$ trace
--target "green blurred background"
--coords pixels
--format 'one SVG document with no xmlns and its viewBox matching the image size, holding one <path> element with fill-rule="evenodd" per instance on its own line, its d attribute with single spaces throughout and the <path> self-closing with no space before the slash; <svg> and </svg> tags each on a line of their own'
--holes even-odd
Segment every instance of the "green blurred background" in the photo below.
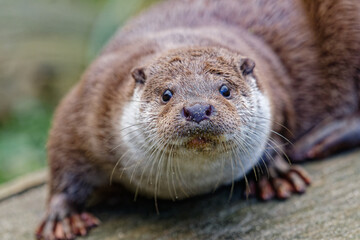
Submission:
<svg viewBox="0 0 360 240">
<path fill-rule="evenodd" d="M 34 170 L 42 168 L 46 165 L 46 151 L 45 146 L 53 112 L 59 101 L 79 78 L 85 69 L 117 29 L 129 18 L 158 0 L 0 0 L 0 183 Z"/>
</svg>

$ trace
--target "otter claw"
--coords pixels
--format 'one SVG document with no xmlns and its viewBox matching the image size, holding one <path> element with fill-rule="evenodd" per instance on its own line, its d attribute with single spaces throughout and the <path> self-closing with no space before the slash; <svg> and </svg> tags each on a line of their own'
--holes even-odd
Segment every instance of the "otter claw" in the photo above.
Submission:
<svg viewBox="0 0 360 240">
<path fill-rule="evenodd" d="M 290 197 L 293 191 L 293 188 L 286 180 L 278 178 L 276 178 L 272 180 L 272 185 L 275 190 L 276 194 L 274 195 L 279 199 L 286 199 Z"/>
<path fill-rule="evenodd" d="M 84 236 L 88 233 L 90 229 L 99 225 L 100 221 L 90 213 L 84 212 L 80 214 L 73 214 L 69 217 L 67 217 L 61 220 L 57 220 L 56 218 L 50 217 L 46 218 L 40 225 L 36 231 L 36 238 L 39 240 L 70 240 L 75 239 L 75 236 Z"/>
<path fill-rule="evenodd" d="M 296 165 L 290 166 L 282 159 L 276 159 L 269 167 L 269 176 L 261 176 L 257 181 L 254 176 L 250 176 L 249 181 L 249 186 L 246 190 L 246 196 L 257 196 L 261 200 L 265 201 L 270 200 L 274 198 L 281 199 L 287 199 L 294 193 L 300 194 L 305 192 L 306 188 L 311 182 L 310 178 L 304 169 Z"/>
<path fill-rule="evenodd" d="M 88 212 L 83 212 L 81 215 L 81 219 L 84 221 L 87 228 L 92 228 L 98 226 L 100 224 L 100 220 L 91 214 L 87 213 Z"/>
<path fill-rule="evenodd" d="M 49 207 L 47 215 L 41 223 L 35 233 L 37 239 L 42 240 L 71 240 L 78 236 L 83 236 L 87 234 L 91 228 L 95 227 L 100 224 L 99 220 L 91 214 L 86 212 L 78 213 L 76 209 L 77 209 L 68 199 L 66 194 L 62 193 L 53 195 L 49 204 Z"/>
<path fill-rule="evenodd" d="M 274 198 L 275 194 L 275 193 L 270 183 L 266 177 L 264 177 L 260 179 L 258 183 L 259 193 L 259 195 L 260 199 L 265 201 Z"/>
</svg>

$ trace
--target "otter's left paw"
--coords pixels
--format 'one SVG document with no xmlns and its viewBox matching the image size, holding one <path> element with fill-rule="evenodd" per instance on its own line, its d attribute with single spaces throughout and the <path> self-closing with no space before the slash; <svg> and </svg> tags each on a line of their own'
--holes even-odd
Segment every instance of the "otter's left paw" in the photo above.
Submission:
<svg viewBox="0 0 360 240">
<path fill-rule="evenodd" d="M 295 165 L 289 165 L 285 160 L 280 157 L 276 157 L 273 162 L 272 161 L 268 167 L 267 165 L 267 171 L 260 176 L 253 173 L 249 178 L 248 185 L 244 193 L 248 196 L 255 196 L 262 200 L 269 200 L 275 198 L 282 199 L 286 199 L 290 197 L 293 193 L 304 193 L 307 187 L 311 182 L 310 178 L 306 171 L 299 166 Z"/>
</svg>

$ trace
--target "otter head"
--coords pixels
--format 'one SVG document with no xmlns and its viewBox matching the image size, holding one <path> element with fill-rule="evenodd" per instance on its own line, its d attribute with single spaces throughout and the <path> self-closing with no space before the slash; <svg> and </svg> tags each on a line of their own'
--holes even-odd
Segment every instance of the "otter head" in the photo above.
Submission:
<svg viewBox="0 0 360 240">
<path fill-rule="evenodd" d="M 195 181 L 197 177 L 204 179 L 208 174 L 219 175 L 221 184 L 238 178 L 255 165 L 264 150 L 270 131 L 270 113 L 268 101 L 262 90 L 256 77 L 254 61 L 240 55 L 221 48 L 188 48 L 170 51 L 145 66 L 135 68 L 131 75 L 136 83 L 132 99 L 126 105 L 121 122 L 122 134 L 123 141 L 128 145 L 128 151 L 133 152 L 126 157 L 132 163 L 127 166 L 141 165 L 145 173 L 152 175 L 159 170 L 151 170 L 155 161 L 160 170 L 170 164 L 174 164 L 190 182 Z M 209 185 L 216 185 L 209 180 L 203 180 Z M 232 172 L 232 179 L 229 178 L 229 168 Z M 220 178 L 221 170 L 224 175 Z"/>
</svg>

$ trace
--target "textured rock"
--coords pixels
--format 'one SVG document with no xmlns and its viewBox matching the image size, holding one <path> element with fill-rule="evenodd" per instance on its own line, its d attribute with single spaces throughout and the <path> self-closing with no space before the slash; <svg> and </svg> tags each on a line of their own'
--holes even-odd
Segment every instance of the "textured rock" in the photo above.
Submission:
<svg viewBox="0 0 360 240">
<path fill-rule="evenodd" d="M 102 240 L 135 239 L 295 239 L 360 239 L 360 150 L 336 156 L 327 160 L 307 163 L 305 167 L 313 177 L 313 184 L 304 195 L 293 196 L 289 201 L 272 201 L 264 203 L 253 200 L 240 199 L 240 190 L 235 192 L 230 202 L 228 200 L 230 188 L 224 188 L 212 194 L 193 199 L 180 202 L 159 202 L 160 215 L 156 214 L 153 200 L 140 199 L 136 202 L 124 201 L 95 207 L 91 209 L 102 221 L 102 225 L 91 232 L 89 237 L 80 239 Z M 41 186 L 4 200 L 0 202 L 0 240 L 16 239 L 33 239 L 33 230 L 43 214 L 46 195 L 46 186 Z"/>
</svg>

